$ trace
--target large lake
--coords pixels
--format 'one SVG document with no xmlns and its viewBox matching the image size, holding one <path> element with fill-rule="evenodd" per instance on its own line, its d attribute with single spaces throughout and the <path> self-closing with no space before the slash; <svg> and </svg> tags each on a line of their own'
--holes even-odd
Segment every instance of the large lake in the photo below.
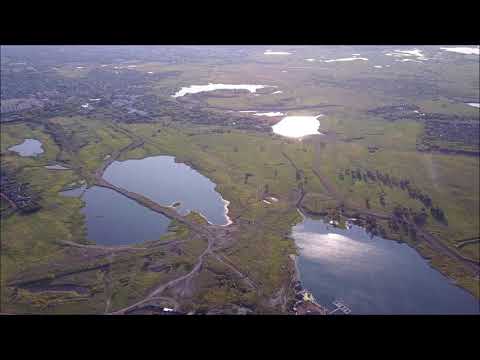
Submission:
<svg viewBox="0 0 480 360">
<path fill-rule="evenodd" d="M 23 142 L 17 145 L 10 147 L 8 150 L 18 153 L 20 156 L 25 157 L 32 156 L 36 156 L 44 152 L 41 142 L 35 139 L 25 139 Z"/>
<path fill-rule="evenodd" d="M 215 189 L 215 183 L 185 164 L 176 162 L 173 156 L 156 156 L 137 160 L 115 161 L 104 172 L 104 179 L 117 186 L 133 192 L 141 194 L 162 205 L 169 206 L 179 202 L 176 207 L 177 211 L 184 215 L 193 210 L 199 212 L 211 223 L 219 225 L 225 225 L 229 223 L 227 203 Z"/>
<path fill-rule="evenodd" d="M 188 87 L 183 87 L 173 95 L 171 96 L 175 98 L 180 97 L 190 94 L 194 94 L 202 92 L 208 92 L 218 90 L 246 90 L 254 94 L 256 90 L 264 88 L 269 86 L 263 85 L 239 84 L 238 85 L 228 84 L 216 84 L 210 83 L 207 85 L 192 85 Z"/>
<path fill-rule="evenodd" d="M 293 236 L 300 249 L 300 255 L 297 262 L 303 286 L 313 293 L 318 302 L 333 310 L 332 301 L 341 300 L 356 314 L 442 314 L 479 313 L 479 301 L 466 291 L 454 285 L 450 280 L 434 269 L 412 247 L 378 237 L 371 238 L 362 227 L 354 226 L 347 230 L 332 227 L 320 220 L 305 218 L 303 222 L 293 228 Z"/>
<path fill-rule="evenodd" d="M 63 196 L 81 196 L 85 203 L 82 213 L 86 216 L 87 238 L 99 245 L 124 245 L 143 242 L 149 240 L 157 240 L 168 231 L 168 227 L 171 220 L 161 214 L 157 213 L 110 189 L 95 186 L 85 190 L 84 187 L 63 192 Z"/>
</svg>

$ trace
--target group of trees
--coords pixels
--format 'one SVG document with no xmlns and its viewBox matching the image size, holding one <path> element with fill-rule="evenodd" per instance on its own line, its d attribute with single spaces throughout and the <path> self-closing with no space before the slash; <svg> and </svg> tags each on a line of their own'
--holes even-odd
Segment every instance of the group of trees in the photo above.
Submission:
<svg viewBox="0 0 480 360">
<path fill-rule="evenodd" d="M 431 214 L 436 220 L 445 224 L 448 224 L 447 220 L 444 213 L 442 209 L 438 207 L 432 207 L 430 210 Z"/>
<path fill-rule="evenodd" d="M 411 210 L 404 207 L 398 206 L 394 208 L 393 214 L 393 218 L 388 222 L 389 229 L 397 233 L 401 231 L 409 235 L 412 240 L 417 240 L 417 232 L 414 225 L 410 222 L 413 221 L 419 226 L 421 226 L 426 222 L 426 218 L 424 213 L 416 213 Z"/>
<path fill-rule="evenodd" d="M 437 151 L 449 153 L 455 153 L 473 156 L 479 156 L 479 152 L 480 140 L 478 135 L 479 129 L 479 125 L 478 118 L 470 118 L 462 119 L 448 118 L 441 121 L 437 116 L 433 119 L 425 122 L 424 130 L 422 136 L 417 142 L 417 151 Z"/>
<path fill-rule="evenodd" d="M 401 232 L 405 233 L 413 240 L 417 240 L 417 228 L 425 226 L 430 215 L 438 222 L 448 225 L 448 222 L 444 212 L 439 206 L 435 206 L 430 196 L 413 185 L 409 179 L 399 179 L 377 170 L 376 171 L 355 169 L 345 169 L 339 172 L 338 176 L 341 181 L 345 180 L 345 177 L 350 177 L 353 182 L 358 181 L 362 181 L 366 183 L 377 183 L 392 188 L 397 188 L 407 193 L 410 198 L 419 201 L 423 206 L 420 211 L 398 205 L 393 208 L 392 219 L 388 222 L 388 226 L 391 231 L 397 233 Z M 367 218 L 364 225 L 366 229 L 370 234 L 384 236 L 384 229 L 376 225 L 374 218 Z M 386 194 L 383 189 L 378 193 L 380 205 L 384 207 L 387 205 Z M 371 209 L 371 199 L 367 197 L 365 200 L 365 208 Z"/>
<path fill-rule="evenodd" d="M 412 225 L 414 224 L 419 227 L 421 227 L 425 225 L 429 216 L 427 210 L 423 207 L 420 212 L 412 210 L 411 208 L 396 206 L 393 212 L 393 218 L 391 226 L 393 230 L 399 230 L 399 226 L 401 226 L 405 232 L 410 232 L 411 237 L 415 239 L 416 235 L 415 227 Z M 443 212 L 440 208 L 436 207 L 430 208 L 430 213 L 435 220 L 444 223 L 446 226 L 447 221 Z"/>
<path fill-rule="evenodd" d="M 355 215 L 357 218 L 355 224 L 364 227 L 366 232 L 371 236 L 380 236 L 385 238 L 387 235 L 385 230 L 383 226 L 377 222 L 376 218 L 372 216 L 366 216 L 366 218 L 362 219 L 361 218 L 359 214 Z"/>
<path fill-rule="evenodd" d="M 16 208 L 23 214 L 31 213 L 42 209 L 39 203 L 40 197 L 30 189 L 29 183 L 19 181 L 11 171 L 5 167 L 2 167 L 0 173 L 0 187 L 2 194 L 15 204 Z"/>
<path fill-rule="evenodd" d="M 438 206 L 434 206 L 430 196 L 413 185 L 409 179 L 399 179 L 386 173 L 383 173 L 377 170 L 376 171 L 355 169 L 349 169 L 339 170 L 338 176 L 341 181 L 345 180 L 345 177 L 351 177 L 353 182 L 358 181 L 368 183 L 379 183 L 390 188 L 398 188 L 408 193 L 408 196 L 412 199 L 417 200 L 423 204 L 424 208 L 430 209 L 430 213 L 435 220 L 447 224 L 447 220 L 443 210 Z M 423 225 L 425 222 L 428 215 L 425 209 L 423 209 L 422 213 L 416 217 L 419 225 Z M 379 192 L 379 202 L 384 208 L 386 205 L 386 201 L 385 192 Z M 370 206 L 370 199 L 366 198 L 365 201 L 365 205 L 369 210 Z"/>
<path fill-rule="evenodd" d="M 244 184 L 247 184 L 248 182 L 248 178 L 252 176 L 254 176 L 254 174 L 250 173 L 248 173 L 248 172 L 244 174 Z"/>
</svg>

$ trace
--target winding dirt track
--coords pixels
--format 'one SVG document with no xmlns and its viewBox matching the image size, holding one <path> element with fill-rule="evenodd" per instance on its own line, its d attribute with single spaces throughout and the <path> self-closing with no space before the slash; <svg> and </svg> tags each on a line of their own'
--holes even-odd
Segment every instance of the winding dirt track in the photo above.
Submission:
<svg viewBox="0 0 480 360">
<path fill-rule="evenodd" d="M 213 244 L 213 240 L 209 239 L 207 248 L 204 251 L 199 257 L 197 262 L 193 269 L 187 274 L 161 285 L 151 292 L 147 297 L 142 300 L 127 307 L 111 313 L 109 314 L 114 315 L 122 315 L 134 310 L 149 302 L 153 301 L 154 299 L 158 299 L 158 295 L 159 295 L 165 290 L 169 287 L 189 278 L 195 274 L 200 269 L 203 264 L 203 259 L 211 250 Z"/>
<path fill-rule="evenodd" d="M 463 256 L 446 245 L 444 243 L 428 232 L 420 228 L 413 223 L 412 224 L 416 230 L 428 244 L 440 251 L 444 254 L 461 262 L 464 266 L 468 268 L 478 276 L 480 272 L 480 264 L 471 259 L 467 258 Z"/>
<path fill-rule="evenodd" d="M 73 247 L 83 248 L 90 249 L 95 249 L 102 250 L 110 252 L 133 251 L 139 251 L 148 250 L 149 248 L 142 247 L 126 246 L 107 246 L 91 245 L 81 244 L 69 241 L 61 240 L 56 242 L 62 245 L 67 245 Z"/>
<path fill-rule="evenodd" d="M 150 302 L 160 299 L 167 299 L 172 301 L 173 299 L 160 295 L 167 289 L 189 279 L 201 270 L 205 257 L 210 255 L 228 267 L 252 288 L 257 290 L 257 286 L 244 274 L 231 264 L 226 261 L 218 254 L 214 253 L 212 249 L 217 241 L 223 236 L 223 227 L 209 224 L 204 225 L 194 222 L 179 214 L 174 208 L 163 206 L 142 195 L 116 186 L 103 179 L 103 174 L 106 168 L 118 158 L 122 153 L 143 145 L 143 140 L 136 140 L 129 145 L 113 154 L 94 174 L 96 185 L 107 188 L 117 192 L 158 213 L 160 213 L 187 226 L 193 231 L 205 237 L 208 241 L 208 245 L 198 258 L 196 263 L 192 270 L 188 273 L 158 286 L 148 295 L 143 299 L 125 308 L 113 312 L 107 313 L 114 315 L 122 315 L 140 308 Z M 445 254 L 456 259 L 473 271 L 478 273 L 479 269 L 479 265 L 469 259 L 467 259 L 452 250 L 432 235 L 417 227 L 418 232 L 429 244 L 443 252 Z M 336 192 L 334 187 L 322 176 L 315 169 L 311 169 L 319 179 L 329 194 L 334 198 L 340 201 L 346 200 Z M 390 217 L 372 212 L 368 212 L 361 210 L 353 209 L 361 212 L 384 219 Z M 284 153 L 282 152 L 284 156 L 297 171 L 298 169 L 294 162 Z M 299 206 L 305 194 L 302 190 L 301 198 L 296 202 Z"/>
<path fill-rule="evenodd" d="M 225 265 L 229 268 L 243 280 L 247 283 L 247 285 L 254 289 L 258 288 L 256 284 L 253 283 L 251 279 L 250 279 L 244 274 L 239 271 L 235 266 L 223 259 L 222 260 L 222 256 L 215 253 L 211 254 L 219 261 Z"/>
<path fill-rule="evenodd" d="M 111 155 L 94 174 L 95 185 L 113 190 L 135 201 L 141 205 L 151 210 L 166 216 L 171 219 L 174 219 L 187 226 L 193 231 L 199 234 L 208 240 L 208 245 L 198 258 L 197 262 L 193 268 L 189 273 L 179 277 L 157 287 L 146 297 L 142 300 L 125 308 L 109 313 L 117 315 L 125 314 L 134 310 L 154 300 L 163 298 L 158 296 L 168 288 L 187 280 L 200 271 L 206 256 L 211 255 L 229 268 L 250 286 L 256 290 L 255 284 L 245 275 L 232 265 L 227 263 L 216 254 L 212 250 L 217 240 L 222 240 L 224 233 L 224 227 L 210 224 L 206 225 L 199 224 L 181 215 L 172 207 L 163 206 L 140 194 L 118 187 L 103 179 L 103 174 L 106 168 L 117 159 L 125 152 L 143 145 L 143 140 L 138 139 Z M 127 247 L 123 250 L 139 249 Z"/>
<path fill-rule="evenodd" d="M 15 203 L 4 194 L 0 192 L 0 196 L 6 200 L 14 209 L 17 209 L 17 207 Z"/>
<path fill-rule="evenodd" d="M 467 245 L 472 244 L 479 242 L 480 242 L 480 237 L 475 237 L 477 238 L 471 238 L 462 240 L 457 243 L 457 248 L 460 248 Z"/>
<path fill-rule="evenodd" d="M 161 285 L 154 290 L 144 299 L 134 304 L 120 310 L 110 313 L 111 314 L 125 314 L 149 302 L 158 297 L 165 289 L 191 277 L 200 270 L 203 263 L 203 260 L 207 253 L 210 253 L 215 239 L 215 234 L 208 227 L 189 220 L 177 212 L 174 208 L 162 206 L 148 198 L 135 192 L 131 192 L 125 189 L 116 186 L 103 179 L 103 174 L 106 168 L 116 160 L 122 153 L 143 145 L 143 141 L 137 140 L 113 154 L 95 173 L 95 185 L 113 190 L 135 201 L 141 205 L 148 208 L 169 218 L 174 219 L 186 225 L 192 230 L 204 236 L 208 239 L 208 246 L 199 257 L 197 262 L 193 269 L 187 274 Z"/>
</svg>

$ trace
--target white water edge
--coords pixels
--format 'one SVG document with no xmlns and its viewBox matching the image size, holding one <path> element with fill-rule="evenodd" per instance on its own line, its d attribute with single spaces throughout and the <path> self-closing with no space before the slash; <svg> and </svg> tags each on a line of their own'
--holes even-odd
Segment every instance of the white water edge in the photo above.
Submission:
<svg viewBox="0 0 480 360">
<path fill-rule="evenodd" d="M 326 63 L 333 62 L 341 62 L 350 61 L 359 60 L 368 61 L 368 58 L 358 57 L 353 57 L 349 58 L 343 58 L 327 60 L 323 61 Z"/>
<path fill-rule="evenodd" d="M 273 131 L 276 134 L 287 137 L 298 138 L 308 135 L 323 134 L 318 131 L 320 124 L 318 118 L 324 115 L 318 115 L 316 116 L 288 116 L 284 117 L 281 121 L 271 127 Z"/>
<path fill-rule="evenodd" d="M 270 87 L 274 87 L 276 86 L 262 85 L 238 84 L 239 85 L 229 84 L 218 84 L 210 83 L 207 85 L 192 85 L 188 87 L 183 87 L 177 92 L 171 96 L 175 98 L 184 96 L 188 94 L 194 94 L 202 92 L 206 92 L 218 90 L 246 90 L 251 93 L 255 93 L 259 89 Z"/>
<path fill-rule="evenodd" d="M 478 47 L 443 47 L 439 49 L 446 51 L 469 55 L 480 55 L 480 48 Z"/>
<path fill-rule="evenodd" d="M 291 53 L 290 52 L 280 51 L 276 51 L 266 50 L 264 53 L 264 55 L 291 55 Z"/>
<path fill-rule="evenodd" d="M 261 116 L 274 117 L 286 115 L 284 113 L 280 112 L 258 112 L 253 114 L 256 116 Z"/>
</svg>

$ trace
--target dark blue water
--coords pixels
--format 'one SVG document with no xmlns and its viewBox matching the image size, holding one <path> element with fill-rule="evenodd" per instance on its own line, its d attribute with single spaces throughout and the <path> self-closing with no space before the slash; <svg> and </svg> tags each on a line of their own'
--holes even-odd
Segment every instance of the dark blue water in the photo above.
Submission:
<svg viewBox="0 0 480 360">
<path fill-rule="evenodd" d="M 434 269 L 410 246 L 378 237 L 371 238 L 361 227 L 355 226 L 348 230 L 333 228 L 322 221 L 306 218 L 303 222 L 293 228 L 293 236 L 297 245 L 301 248 L 298 260 L 298 267 L 303 285 L 313 293 L 318 302 L 334 310 L 332 302 L 341 299 L 355 314 L 445 314 L 480 313 L 479 301 L 466 291 L 454 285 L 450 280 Z"/>
<path fill-rule="evenodd" d="M 18 153 L 19 155 L 23 157 L 30 156 L 36 156 L 44 152 L 43 147 L 42 149 L 42 144 L 40 141 L 33 139 L 25 139 L 22 143 L 11 147 L 8 150 Z"/>
<path fill-rule="evenodd" d="M 228 204 L 215 189 L 215 184 L 206 177 L 185 164 L 175 162 L 172 156 L 156 156 L 139 160 L 115 161 L 105 171 L 104 178 L 111 183 L 127 190 L 141 194 L 162 205 L 170 206 L 176 202 L 181 202 L 177 209 L 182 214 L 186 214 L 192 210 L 199 212 L 211 223 L 221 225 L 228 224 L 229 220 L 227 216 L 226 204 Z"/>
<path fill-rule="evenodd" d="M 168 231 L 168 227 L 171 221 L 166 217 L 140 205 L 134 201 L 112 190 L 95 186 L 86 190 L 81 188 L 71 190 L 61 193 L 66 196 L 79 196 L 83 194 L 82 198 L 85 203 L 85 207 L 81 210 L 86 217 L 87 235 L 88 239 L 100 245 L 123 245 L 135 243 L 140 243 L 149 240 L 157 240 Z"/>
</svg>

